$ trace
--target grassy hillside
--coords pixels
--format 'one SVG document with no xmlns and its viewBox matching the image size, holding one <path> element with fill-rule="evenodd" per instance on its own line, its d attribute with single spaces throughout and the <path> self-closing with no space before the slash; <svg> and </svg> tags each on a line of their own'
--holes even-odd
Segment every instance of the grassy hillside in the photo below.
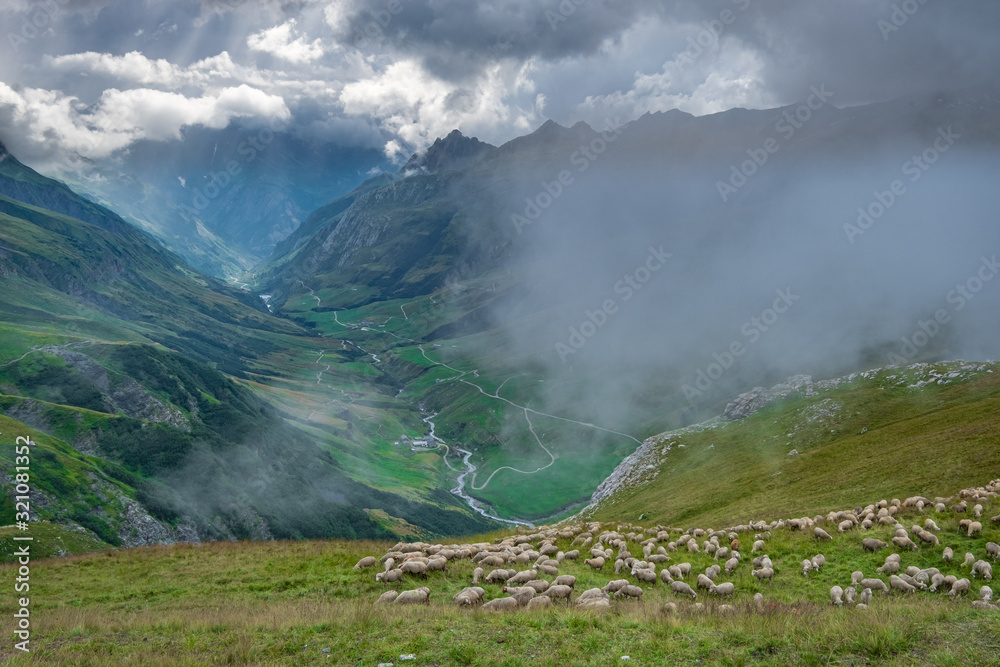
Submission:
<svg viewBox="0 0 1000 667">
<path fill-rule="evenodd" d="M 645 455 L 637 455 L 630 483 L 586 513 L 596 519 L 663 522 L 675 525 L 751 520 L 759 516 L 811 515 L 856 504 L 859 499 L 892 492 L 899 497 L 922 495 L 933 498 L 1000 472 L 1000 365 L 955 362 L 858 373 L 829 389 L 816 382 L 812 397 L 800 391 L 738 422 L 717 422 L 708 428 L 661 434 L 646 441 Z"/>
<path fill-rule="evenodd" d="M 732 581 L 737 588 L 728 613 L 719 607 L 721 601 L 699 590 L 701 608 L 672 594 L 664 584 L 643 584 L 642 602 L 614 600 L 604 613 L 559 605 L 542 611 L 491 612 L 454 606 L 450 598 L 470 583 L 474 564 L 467 560 L 452 561 L 447 570 L 387 587 L 374 581 L 374 570 L 351 569 L 362 556 L 383 554 L 393 546 L 385 542 L 292 542 L 180 545 L 87 555 L 32 563 L 33 653 L 17 658 L 20 663 L 53 665 L 160 664 L 399 664 L 400 656 L 413 654 L 416 665 L 582 665 L 635 664 L 773 665 L 872 664 L 995 664 L 1000 634 L 1000 612 L 975 610 L 971 605 L 982 579 L 974 581 L 974 593 L 951 600 L 945 593 L 876 594 L 868 609 L 830 606 L 830 586 L 849 587 L 851 571 L 859 569 L 872 578 L 890 550 L 866 554 L 859 544 L 863 535 L 889 539 L 891 527 L 840 534 L 828 526 L 835 539 L 818 543 L 807 533 L 775 528 L 764 538 L 776 572 L 773 583 L 761 583 L 751 576 L 750 550 L 733 574 L 720 574 L 717 581 Z M 1000 540 L 1000 524 L 987 524 L 982 534 L 970 540 L 958 529 L 959 514 L 924 514 L 908 508 L 896 516 L 906 526 L 932 515 L 940 527 L 941 546 L 901 552 L 903 566 L 937 567 L 945 574 L 968 576 L 958 562 L 945 563 L 940 556 L 944 545 L 984 557 L 986 540 Z M 564 560 L 559 573 L 577 576 L 576 594 L 618 578 L 609 564 L 598 573 L 580 561 Z M 387 589 L 406 590 L 423 585 L 431 589 L 431 605 L 424 607 L 376 606 L 372 603 Z M 670 552 L 672 563 L 691 563 L 689 583 L 715 561 L 707 553 Z M 823 552 L 827 564 L 803 577 L 800 560 Z M 636 554 L 641 537 L 624 535 L 640 527 L 608 524 L 603 529 L 620 530 Z M 486 599 L 504 597 L 499 584 L 486 584 Z M 892 481 L 887 479 L 877 495 L 893 496 Z M 495 533 L 472 541 L 498 542 L 503 534 Z M 554 542 L 563 551 L 573 548 L 568 537 Z M 0 613 L 13 613 L 10 600 L 1 601 Z M 986 503 L 987 514 L 1000 511 L 995 499 Z M 765 597 L 760 611 L 752 600 L 757 592 Z M 877 500 L 858 494 L 851 505 Z M 2 656 L 12 658 L 12 649 L 4 647 Z M 645 523 L 646 537 L 655 529 Z"/>
</svg>

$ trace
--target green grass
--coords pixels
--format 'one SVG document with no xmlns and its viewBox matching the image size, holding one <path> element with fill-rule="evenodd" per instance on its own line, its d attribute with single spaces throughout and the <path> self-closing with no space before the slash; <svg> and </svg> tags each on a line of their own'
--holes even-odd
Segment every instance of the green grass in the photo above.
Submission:
<svg viewBox="0 0 1000 667">
<path fill-rule="evenodd" d="M 871 576 L 887 555 L 862 552 L 860 531 L 835 535 L 834 541 L 818 543 L 807 534 L 776 529 L 766 544 L 777 570 L 773 584 L 760 584 L 750 574 L 750 552 L 732 575 L 721 574 L 719 580 L 736 583 L 735 614 L 717 614 L 717 601 L 700 591 L 704 612 L 673 596 L 664 584 L 645 585 L 642 603 L 614 601 L 611 611 L 601 614 L 561 606 L 541 612 L 494 613 L 453 607 L 449 598 L 471 582 L 472 562 L 453 561 L 446 572 L 404 581 L 398 591 L 426 584 L 433 591 L 429 607 L 375 607 L 372 603 L 386 588 L 374 581 L 374 570 L 354 571 L 352 565 L 363 556 L 383 554 L 392 545 L 378 542 L 324 542 L 221 543 L 148 548 L 32 562 L 32 654 L 16 657 L 19 663 L 53 665 L 262 664 L 399 664 L 399 655 L 415 653 L 417 665 L 623 665 L 622 656 L 630 656 L 629 664 L 775 665 L 876 664 L 899 665 L 995 664 L 1000 642 L 1000 613 L 972 610 L 968 598 L 952 601 L 944 594 L 877 595 L 868 611 L 831 607 L 827 591 L 834 583 L 846 587 L 855 568 Z M 958 533 L 958 515 L 932 514 L 942 529 L 942 543 L 984 555 L 984 541 L 1000 539 L 1000 526 L 989 525 L 982 536 L 970 540 Z M 609 566 L 596 573 L 579 561 L 564 561 L 559 573 L 578 576 L 577 592 L 617 578 Z M 940 557 L 942 547 L 922 547 L 918 553 L 902 552 L 903 565 L 931 566 L 962 576 L 959 564 L 945 565 Z M 714 562 L 706 553 L 673 552 L 673 563 L 690 562 L 695 574 Z M 820 552 L 827 556 L 826 566 L 806 578 L 797 561 Z M 759 591 L 766 597 L 764 613 L 754 611 L 751 598 Z M 927 515 L 908 509 L 900 518 L 905 526 Z M 0 614 L 13 613 L 11 599 L 0 598 Z M 504 596 L 498 585 L 487 585 L 487 599 Z M 668 600 L 680 606 L 676 615 L 663 608 Z M 467 541 L 491 541 L 502 532 Z M 871 532 L 886 539 L 888 527 Z M 568 551 L 569 539 L 557 543 Z M 2 655 L 14 661 L 9 647 Z"/>
</svg>

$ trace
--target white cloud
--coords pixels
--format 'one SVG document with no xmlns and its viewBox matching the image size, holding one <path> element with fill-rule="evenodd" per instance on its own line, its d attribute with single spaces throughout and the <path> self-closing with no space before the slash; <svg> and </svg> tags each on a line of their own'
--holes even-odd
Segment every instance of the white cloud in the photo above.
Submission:
<svg viewBox="0 0 1000 667">
<path fill-rule="evenodd" d="M 144 88 L 128 90 L 109 89 L 104 92 L 97 104 L 86 106 L 75 97 L 56 91 L 28 88 L 16 91 L 0 81 L 0 131 L 20 148 L 25 148 L 30 155 L 46 151 L 72 153 L 94 158 L 106 157 L 140 139 L 163 140 L 178 138 L 183 127 L 194 125 L 223 129 L 235 117 L 255 117 L 289 119 L 290 113 L 282 99 L 245 85 L 225 88 L 212 95 L 191 98 L 180 94 Z"/>
<path fill-rule="evenodd" d="M 252 50 L 265 52 L 295 64 L 305 64 L 321 58 L 324 54 L 321 40 L 317 39 L 310 43 L 305 35 L 294 36 L 299 33 L 295 29 L 296 19 L 290 19 L 285 23 L 249 36 L 247 43 L 248 47 Z"/>
</svg>

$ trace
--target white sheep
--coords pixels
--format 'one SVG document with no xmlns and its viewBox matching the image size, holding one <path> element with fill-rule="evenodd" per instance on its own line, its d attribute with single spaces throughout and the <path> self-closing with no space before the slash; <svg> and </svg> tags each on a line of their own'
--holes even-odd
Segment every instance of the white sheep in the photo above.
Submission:
<svg viewBox="0 0 1000 667">
<path fill-rule="evenodd" d="M 971 583 L 968 579 L 964 578 L 955 582 L 951 587 L 949 595 L 953 599 L 958 595 L 968 592 L 971 588 Z"/>
<path fill-rule="evenodd" d="M 924 527 L 928 530 L 939 532 L 940 529 L 932 518 L 927 518 L 924 523 Z"/>
<path fill-rule="evenodd" d="M 763 612 L 765 607 L 763 594 L 759 593 L 756 593 L 753 599 L 754 605 L 757 612 Z"/>
<path fill-rule="evenodd" d="M 725 566 L 725 570 L 728 574 L 732 572 L 739 566 L 739 559 L 734 557 L 726 561 Z"/>
<path fill-rule="evenodd" d="M 485 603 L 482 607 L 485 610 L 500 611 L 518 609 L 521 605 L 518 600 L 512 597 L 506 597 L 504 598 L 498 598 Z"/>
<path fill-rule="evenodd" d="M 751 571 L 752 576 L 756 577 L 758 580 L 762 581 L 766 579 L 769 583 L 773 581 L 774 571 L 771 567 L 767 567 L 756 570 Z"/>
<path fill-rule="evenodd" d="M 906 593 L 912 593 L 917 590 L 915 587 L 898 576 L 892 575 L 890 578 L 890 588 Z"/>
<path fill-rule="evenodd" d="M 567 586 L 572 589 L 575 585 L 576 581 L 576 577 L 572 575 L 559 575 L 553 582 L 552 586 L 563 585 Z"/>
<path fill-rule="evenodd" d="M 545 592 L 550 586 L 549 582 L 545 580 L 541 579 L 537 579 L 525 583 L 525 586 L 532 587 L 536 592 L 536 594 L 540 594 Z"/>
<path fill-rule="evenodd" d="M 522 587 L 511 587 L 505 586 L 502 591 L 519 602 L 520 606 L 525 606 L 536 594 L 534 589 L 526 586 Z"/>
<path fill-rule="evenodd" d="M 834 585 L 830 590 L 831 604 L 838 606 L 841 606 L 843 603 L 842 599 L 844 591 L 839 585 Z"/>
<path fill-rule="evenodd" d="M 563 599 L 569 602 L 573 590 L 571 586 L 560 584 L 554 584 L 540 595 L 554 599 Z"/>
<path fill-rule="evenodd" d="M 399 594 L 397 591 L 391 590 L 384 593 L 377 599 L 375 604 L 392 603 Z"/>
<path fill-rule="evenodd" d="M 628 585 L 629 585 L 629 581 L 624 579 L 609 581 L 601 590 L 607 593 L 614 593 Z"/>
<path fill-rule="evenodd" d="M 637 586 L 629 584 L 618 590 L 613 596 L 617 599 L 623 597 L 628 597 L 634 599 L 641 600 L 643 592 L 641 588 Z"/>
<path fill-rule="evenodd" d="M 942 557 L 945 562 L 949 563 L 953 560 L 954 556 L 954 552 L 952 548 L 947 547 L 943 550 Z"/>
<path fill-rule="evenodd" d="M 850 605 L 854 604 L 857 593 L 856 588 L 852 586 L 845 589 L 844 592 L 844 597 L 845 603 Z"/>
<path fill-rule="evenodd" d="M 813 529 L 815 539 L 833 540 L 831 535 L 821 528 L 817 526 Z M 850 523 L 849 521 L 845 523 Z"/>
<path fill-rule="evenodd" d="M 971 538 L 974 534 L 982 532 L 982 523 L 978 521 L 974 521 L 969 524 L 967 533 L 967 537 Z"/>
<path fill-rule="evenodd" d="M 720 584 L 711 586 L 709 590 L 710 594 L 721 596 L 733 596 L 735 588 L 734 584 L 730 582 Z"/>
<path fill-rule="evenodd" d="M 980 599 L 983 601 L 988 603 L 991 602 L 993 595 L 993 590 L 988 586 L 982 586 L 980 589 Z"/>
<path fill-rule="evenodd" d="M 995 560 L 1000 560 L 1000 545 L 994 542 L 988 542 L 986 545 L 986 550 L 989 555 Z"/>
<path fill-rule="evenodd" d="M 814 570 L 819 571 L 825 563 L 825 556 L 821 554 L 816 554 L 811 560 L 812 566 Z"/>
<path fill-rule="evenodd" d="M 862 571 L 854 571 L 851 576 L 851 580 L 852 586 L 856 586 L 864 579 L 864 575 Z"/>
<path fill-rule="evenodd" d="M 990 582 L 992 578 L 992 567 L 990 563 L 984 560 L 978 560 L 973 566 L 971 573 L 972 578 L 976 578 L 977 574 L 981 575 L 985 581 Z"/>
<path fill-rule="evenodd" d="M 426 587 L 420 587 L 420 588 L 400 593 L 393 601 L 394 604 L 429 604 L 430 589 Z"/>
<path fill-rule="evenodd" d="M 552 600 L 548 597 L 534 597 L 527 602 L 526 609 L 529 610 L 543 609 L 551 605 Z"/>
<path fill-rule="evenodd" d="M 389 583 L 393 583 L 401 581 L 404 573 L 401 569 L 395 569 L 385 572 L 376 574 L 376 581 L 388 584 Z"/>
<path fill-rule="evenodd" d="M 353 569 L 358 570 L 367 568 L 372 567 L 378 562 L 374 557 L 369 556 L 363 558 L 356 563 Z"/>
<path fill-rule="evenodd" d="M 676 581 L 671 584 L 671 591 L 679 595 L 688 595 L 693 599 L 697 599 L 697 594 L 687 583 L 680 581 Z"/>
<path fill-rule="evenodd" d="M 971 567 L 977 560 L 974 554 L 967 552 L 965 556 L 961 567 Z"/>
<path fill-rule="evenodd" d="M 802 574 L 807 577 L 812 569 L 812 560 L 805 559 L 801 562 L 802 568 Z"/>
<path fill-rule="evenodd" d="M 596 570 L 600 570 L 604 567 L 605 563 L 605 559 L 604 556 L 591 559 L 585 559 L 585 564 Z"/>
<path fill-rule="evenodd" d="M 860 584 L 863 588 L 868 589 L 879 590 L 883 592 L 888 592 L 888 587 L 883 580 L 875 578 L 866 578 L 861 581 Z"/>
<path fill-rule="evenodd" d="M 872 588 L 863 588 L 859 600 L 859 606 L 866 606 L 870 603 L 872 596 Z"/>
<path fill-rule="evenodd" d="M 697 580 L 697 588 L 710 589 L 714 584 L 713 580 L 705 574 L 699 574 Z"/>
<path fill-rule="evenodd" d="M 876 570 L 877 573 L 882 574 L 895 574 L 899 572 L 900 566 L 899 561 L 895 560 L 887 560 L 884 565 Z"/>
</svg>

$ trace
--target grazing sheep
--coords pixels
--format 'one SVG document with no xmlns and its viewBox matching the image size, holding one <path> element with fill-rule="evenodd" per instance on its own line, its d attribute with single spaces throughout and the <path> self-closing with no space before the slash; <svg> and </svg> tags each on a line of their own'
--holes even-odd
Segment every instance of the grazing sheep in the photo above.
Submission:
<svg viewBox="0 0 1000 667">
<path fill-rule="evenodd" d="M 677 604 L 673 602 L 665 602 L 662 608 L 662 612 L 669 614 L 678 614 L 678 609 Z"/>
<path fill-rule="evenodd" d="M 899 561 L 893 560 L 887 560 L 884 565 L 876 570 L 877 573 L 882 574 L 894 574 L 899 573 L 900 565 Z"/>
<path fill-rule="evenodd" d="M 576 577 L 571 575 L 559 575 L 553 582 L 553 586 L 559 585 L 563 585 L 567 586 L 571 588 L 575 587 Z"/>
<path fill-rule="evenodd" d="M 982 518 L 983 508 L 982 504 L 976 504 L 973 509 L 973 515 L 976 520 Z"/>
<path fill-rule="evenodd" d="M 485 594 L 485 590 L 479 587 L 469 587 L 464 589 L 453 597 L 453 601 L 459 606 L 474 606 L 481 603 Z"/>
<path fill-rule="evenodd" d="M 498 598 L 485 603 L 482 607 L 482 609 L 495 611 L 512 610 L 519 608 L 521 606 L 517 599 L 510 597 Z"/>
<path fill-rule="evenodd" d="M 728 582 L 711 586 L 709 590 L 710 594 L 720 596 L 734 596 L 735 587 L 733 583 Z"/>
<path fill-rule="evenodd" d="M 770 583 L 773 581 L 774 571 L 772 568 L 767 567 L 756 570 L 752 570 L 751 574 L 759 580 L 762 581 L 766 579 Z"/>
<path fill-rule="evenodd" d="M 888 587 L 883 580 L 875 578 L 865 578 L 860 583 L 863 588 L 877 590 L 884 592 L 888 592 Z"/>
<path fill-rule="evenodd" d="M 757 612 L 764 612 L 764 596 L 760 593 L 756 593 L 753 599 L 754 606 Z"/>
<path fill-rule="evenodd" d="M 428 560 L 427 565 L 427 571 L 447 571 L 447 559 L 443 557 L 436 557 Z"/>
<path fill-rule="evenodd" d="M 739 559 L 734 557 L 726 561 L 725 568 L 725 572 L 729 573 L 733 572 L 739 565 Z"/>
<path fill-rule="evenodd" d="M 923 590 L 927 590 L 927 586 L 922 582 L 918 580 L 909 574 L 902 573 L 898 575 L 900 579 L 917 589 Z"/>
<path fill-rule="evenodd" d="M 812 566 L 814 570 L 820 570 L 825 563 L 825 556 L 821 554 L 816 554 L 811 560 Z"/>
<path fill-rule="evenodd" d="M 375 603 L 376 604 L 390 603 L 394 601 L 399 594 L 397 591 L 387 591 L 380 596 Z"/>
<path fill-rule="evenodd" d="M 856 588 L 852 586 L 845 589 L 844 592 L 844 599 L 845 603 L 850 605 L 854 604 L 857 593 Z"/>
<path fill-rule="evenodd" d="M 545 592 L 549 588 L 550 584 L 546 581 L 541 579 L 537 579 L 525 583 L 525 587 L 526 586 L 533 588 L 536 592 L 536 594 L 540 594 Z"/>
<path fill-rule="evenodd" d="M 651 569 L 633 569 L 632 576 L 636 577 L 639 581 L 655 585 L 657 578 L 655 570 Z"/>
<path fill-rule="evenodd" d="M 591 599 L 601 599 L 610 600 L 608 593 L 599 588 L 592 588 L 585 591 L 578 597 L 577 602 L 578 604 Z"/>
<path fill-rule="evenodd" d="M 495 555 L 490 555 L 485 557 L 479 561 L 480 565 L 481 565 L 487 568 L 497 568 L 505 564 L 507 562 L 502 558 Z"/>
<path fill-rule="evenodd" d="M 969 567 L 973 565 L 977 560 L 974 554 L 967 552 L 965 556 L 961 567 Z"/>
<path fill-rule="evenodd" d="M 843 603 L 842 599 L 844 591 L 841 586 L 835 585 L 830 590 L 831 604 L 838 606 L 841 606 Z"/>
<path fill-rule="evenodd" d="M 914 593 L 917 589 L 915 587 L 896 575 L 892 575 L 890 578 L 890 588 L 906 593 Z"/>
<path fill-rule="evenodd" d="M 802 568 L 802 574 L 807 577 L 809 573 L 812 569 L 812 561 L 805 559 L 801 562 Z"/>
<path fill-rule="evenodd" d="M 681 563 L 677 565 L 681 573 L 681 578 L 685 577 L 691 573 L 692 567 L 690 563 L 684 562 L 686 563 Z"/>
<path fill-rule="evenodd" d="M 600 570 L 604 567 L 605 563 L 605 557 L 597 557 L 592 559 L 586 559 L 584 564 L 589 566 L 595 570 Z"/>
<path fill-rule="evenodd" d="M 577 560 L 580 554 L 579 550 L 572 550 L 564 554 L 564 560 Z"/>
<path fill-rule="evenodd" d="M 573 590 L 571 586 L 560 584 L 556 584 L 551 586 L 540 595 L 554 599 L 563 599 L 569 602 Z"/>
<path fill-rule="evenodd" d="M 945 562 L 950 563 L 954 557 L 954 553 L 952 548 L 946 547 L 943 551 L 942 557 Z"/>
<path fill-rule="evenodd" d="M 518 572 L 506 580 L 507 586 L 512 585 L 523 584 L 538 578 L 535 569 Z"/>
<path fill-rule="evenodd" d="M 951 587 L 949 594 L 950 598 L 954 598 L 958 595 L 968 592 L 971 588 L 971 583 L 968 579 L 964 578 L 955 582 Z"/>
<path fill-rule="evenodd" d="M 541 609 L 548 607 L 552 602 L 549 597 L 534 597 L 528 601 L 526 605 L 526 609 L 530 610 Z"/>
<path fill-rule="evenodd" d="M 765 542 L 762 540 L 758 540 L 753 543 L 751 552 L 757 552 L 762 551 L 765 547 Z"/>
<path fill-rule="evenodd" d="M 394 604 L 429 604 L 430 589 L 426 587 L 419 587 L 421 588 L 400 593 L 393 601 Z"/>
<path fill-rule="evenodd" d="M 614 593 L 626 586 L 629 585 L 629 581 L 624 579 L 614 580 L 607 583 L 601 590 L 607 593 Z"/>
<path fill-rule="evenodd" d="M 623 587 L 614 594 L 615 599 L 623 597 L 627 597 L 638 600 L 641 600 L 643 592 L 641 588 L 630 584 Z"/>
<path fill-rule="evenodd" d="M 693 599 L 697 599 L 697 594 L 687 583 L 680 581 L 676 581 L 671 584 L 671 591 L 678 595 L 688 595 Z"/>
<path fill-rule="evenodd" d="M 833 540 L 832 536 L 820 527 L 814 527 L 814 531 L 813 529 L 815 539 L 819 540 L 820 539 L 829 540 Z"/>
<path fill-rule="evenodd" d="M 989 555 L 995 560 L 1000 559 L 1000 545 L 994 542 L 988 542 L 986 545 L 986 550 Z"/>
<path fill-rule="evenodd" d="M 555 561 L 547 561 L 543 563 L 533 565 L 533 569 L 548 576 L 558 576 L 558 563 Z"/>
<path fill-rule="evenodd" d="M 980 590 L 980 599 L 983 601 L 988 603 L 991 602 L 993 595 L 992 589 L 988 586 L 982 586 Z"/>
<path fill-rule="evenodd" d="M 985 581 L 990 582 L 992 578 L 992 567 L 990 563 L 984 560 L 978 560 L 973 566 L 971 573 L 972 578 L 976 578 L 977 573 L 978 574 L 982 575 Z"/>
<path fill-rule="evenodd" d="M 697 588 L 711 589 L 714 584 L 713 580 L 704 574 L 699 574 L 697 580 Z"/>
<path fill-rule="evenodd" d="M 526 605 L 535 595 L 535 590 L 530 587 L 511 587 L 505 586 L 502 591 L 518 601 L 521 606 Z"/>
<path fill-rule="evenodd" d="M 855 571 L 852 573 L 851 580 L 852 586 L 856 586 L 858 584 L 864 579 L 864 575 L 862 571 Z"/>
<path fill-rule="evenodd" d="M 839 523 L 838 528 L 838 532 L 845 532 L 850 530 L 855 527 L 855 523 L 850 520 L 844 520 Z"/>
<path fill-rule="evenodd" d="M 888 544 L 880 540 L 872 538 L 866 538 L 862 540 L 863 549 L 867 551 L 876 552 L 888 546 Z"/>
<path fill-rule="evenodd" d="M 374 566 L 378 561 L 373 557 L 369 556 L 363 558 L 357 562 L 353 569 L 358 570 Z"/>
<path fill-rule="evenodd" d="M 427 576 L 428 567 L 425 563 L 418 561 L 406 561 L 399 568 L 405 573 L 416 575 Z"/>
<path fill-rule="evenodd" d="M 388 584 L 389 583 L 395 583 L 401 581 L 404 573 L 401 569 L 395 569 L 385 572 L 376 574 L 376 581 Z"/>
<path fill-rule="evenodd" d="M 924 521 L 924 527 L 928 530 L 938 532 L 941 530 L 934 521 L 933 519 L 929 518 Z"/>
<path fill-rule="evenodd" d="M 918 539 L 925 543 L 932 544 L 936 546 L 939 544 L 939 539 L 932 533 L 925 530 L 921 530 L 917 532 Z"/>
<path fill-rule="evenodd" d="M 974 521 L 969 524 L 967 533 L 967 537 L 971 538 L 974 534 L 982 532 L 982 523 L 978 521 Z"/>
<path fill-rule="evenodd" d="M 480 567 L 476 567 L 473 573 L 473 580 L 472 582 L 474 586 L 479 584 L 481 580 L 485 573 L 485 570 Z"/>
<path fill-rule="evenodd" d="M 508 579 L 516 574 L 516 571 L 512 570 L 498 569 L 490 572 L 485 578 L 485 582 L 490 583 L 505 583 Z"/>
<path fill-rule="evenodd" d="M 869 603 L 872 597 L 872 588 L 863 588 L 859 600 L 859 607 L 865 606 L 866 608 Z"/>
<path fill-rule="evenodd" d="M 910 549 L 913 551 L 917 551 L 918 547 L 909 537 L 895 536 L 891 540 L 894 545 L 901 549 Z"/>
<path fill-rule="evenodd" d="M 931 579 L 931 585 L 929 589 L 932 592 L 936 592 L 943 585 L 945 581 L 945 577 L 939 573 L 933 575 Z"/>
</svg>

